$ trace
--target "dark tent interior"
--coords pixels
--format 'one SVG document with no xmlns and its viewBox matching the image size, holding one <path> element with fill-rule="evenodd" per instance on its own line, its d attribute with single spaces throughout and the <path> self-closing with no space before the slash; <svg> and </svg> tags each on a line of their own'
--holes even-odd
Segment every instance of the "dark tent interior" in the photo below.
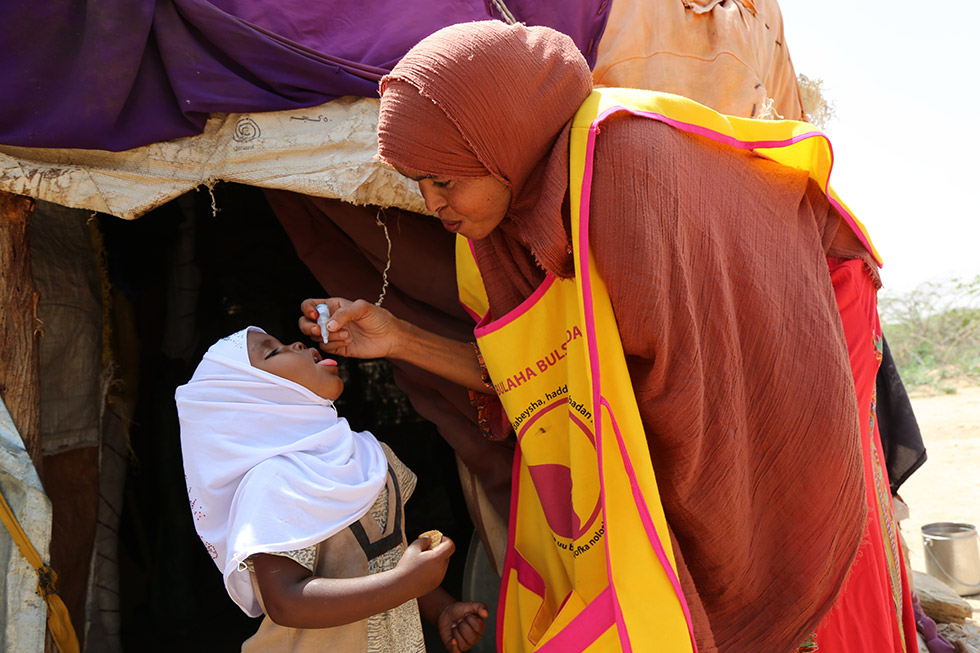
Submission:
<svg viewBox="0 0 980 653">
<path fill-rule="evenodd" d="M 97 220 L 104 244 L 107 276 L 114 291 L 113 309 L 114 339 L 122 391 L 134 398 L 124 496 L 119 535 L 121 638 L 126 651 L 236 651 L 260 621 L 246 617 L 226 595 L 220 574 L 195 534 L 183 479 L 174 388 L 187 381 L 207 347 L 217 339 L 251 324 L 260 326 L 284 341 L 307 340 L 298 331 L 299 305 L 304 298 L 324 296 L 324 291 L 300 260 L 260 189 L 232 184 L 218 184 L 210 197 L 206 189 L 184 195 L 132 222 L 101 214 Z M 460 487 L 453 452 L 431 424 L 418 415 L 392 380 L 390 366 L 383 360 L 356 361 L 340 359 L 346 390 L 336 405 L 355 430 L 368 430 L 387 443 L 418 476 L 418 487 L 406 507 L 406 534 L 408 538 L 435 527 L 453 539 L 457 548 L 443 586 L 460 597 L 463 567 L 472 530 Z M 435 651 L 442 647 L 433 628 L 425 623 L 427 645 Z"/>
</svg>

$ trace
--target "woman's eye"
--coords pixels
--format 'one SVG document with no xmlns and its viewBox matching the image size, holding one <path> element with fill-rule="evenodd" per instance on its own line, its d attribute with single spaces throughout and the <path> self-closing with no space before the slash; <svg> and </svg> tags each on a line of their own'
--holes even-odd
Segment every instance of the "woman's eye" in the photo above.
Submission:
<svg viewBox="0 0 980 653">
<path fill-rule="evenodd" d="M 449 180 L 433 180 L 433 185 L 439 188 L 446 188 L 449 186 L 450 182 Z"/>
</svg>

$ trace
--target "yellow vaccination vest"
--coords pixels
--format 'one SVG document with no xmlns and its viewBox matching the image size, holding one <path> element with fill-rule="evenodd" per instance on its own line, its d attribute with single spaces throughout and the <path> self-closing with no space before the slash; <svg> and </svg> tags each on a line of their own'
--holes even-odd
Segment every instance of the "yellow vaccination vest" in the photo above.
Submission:
<svg viewBox="0 0 980 653">
<path fill-rule="evenodd" d="M 486 293 L 468 240 L 457 239 L 457 274 L 461 301 L 480 319 L 475 334 L 496 391 L 517 435 L 508 541 L 498 613 L 498 649 L 503 653 L 534 651 L 564 653 L 611 651 L 682 653 L 696 650 L 686 604 L 679 584 L 658 488 L 609 297 L 592 259 L 588 244 L 589 197 L 594 146 L 600 122 L 614 112 L 627 111 L 743 148 L 811 173 L 874 254 L 865 232 L 827 185 L 832 159 L 828 141 L 808 124 L 791 121 L 753 121 L 724 116 L 682 97 L 637 90 L 605 89 L 591 93 L 573 119 L 570 140 L 570 189 L 575 278 L 563 281 L 550 275 L 530 297 L 508 314 L 489 321 Z"/>
</svg>

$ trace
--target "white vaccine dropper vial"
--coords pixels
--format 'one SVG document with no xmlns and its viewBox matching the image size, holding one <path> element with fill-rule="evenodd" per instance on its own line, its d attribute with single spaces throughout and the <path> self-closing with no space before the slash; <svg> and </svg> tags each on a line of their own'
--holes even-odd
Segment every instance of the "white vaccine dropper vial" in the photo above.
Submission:
<svg viewBox="0 0 980 653">
<path fill-rule="evenodd" d="M 330 318 L 330 313 L 327 305 L 321 303 L 316 306 L 319 315 L 317 319 L 317 323 L 320 329 L 323 343 L 328 343 L 328 337 L 327 324 Z"/>
</svg>

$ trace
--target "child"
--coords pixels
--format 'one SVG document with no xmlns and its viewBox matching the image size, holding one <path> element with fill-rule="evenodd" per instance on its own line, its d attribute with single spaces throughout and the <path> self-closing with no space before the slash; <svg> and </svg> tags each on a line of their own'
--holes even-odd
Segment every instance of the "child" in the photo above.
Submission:
<svg viewBox="0 0 980 653">
<path fill-rule="evenodd" d="M 448 651 L 467 650 L 480 639 L 488 609 L 482 603 L 454 601 L 440 586 L 455 545 L 447 539 L 429 549 L 429 537 L 421 537 L 406 547 L 402 506 L 415 487 L 415 475 L 368 432 L 353 432 L 332 404 L 344 389 L 334 361 L 299 343 L 286 346 L 257 327 L 249 327 L 211 345 L 190 381 L 176 390 L 186 482 L 196 529 L 223 576 L 229 596 L 250 616 L 266 615 L 256 634 L 244 643 L 242 651 L 424 651 L 419 611 L 436 624 Z"/>
</svg>

